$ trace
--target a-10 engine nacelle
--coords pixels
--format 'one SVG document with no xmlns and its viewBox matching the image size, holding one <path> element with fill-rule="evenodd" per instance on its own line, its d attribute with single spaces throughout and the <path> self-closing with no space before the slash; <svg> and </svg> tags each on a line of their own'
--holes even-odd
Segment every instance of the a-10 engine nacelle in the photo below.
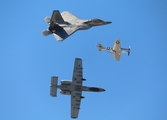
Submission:
<svg viewBox="0 0 167 120">
<path fill-rule="evenodd" d="M 63 85 L 71 85 L 72 81 L 62 80 L 61 83 Z"/>
<path fill-rule="evenodd" d="M 61 94 L 66 95 L 71 95 L 71 92 L 69 91 L 60 91 Z"/>
</svg>

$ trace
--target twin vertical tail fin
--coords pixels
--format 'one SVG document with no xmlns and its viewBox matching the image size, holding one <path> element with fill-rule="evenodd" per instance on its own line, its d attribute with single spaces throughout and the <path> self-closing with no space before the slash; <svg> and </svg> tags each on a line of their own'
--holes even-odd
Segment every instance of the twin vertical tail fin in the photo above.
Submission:
<svg viewBox="0 0 167 120">
<path fill-rule="evenodd" d="M 58 10 L 54 10 L 52 14 L 52 17 L 51 18 L 48 16 L 45 17 L 44 20 L 46 22 L 51 25 L 49 25 L 49 30 L 43 30 L 42 33 L 43 36 L 47 36 L 51 34 L 52 34 L 52 30 L 55 30 L 55 22 L 64 22 L 64 21 L 59 11 Z"/>
<path fill-rule="evenodd" d="M 57 97 L 57 86 L 58 76 L 52 76 L 51 79 L 50 93 L 50 95 L 53 97 Z"/>
</svg>

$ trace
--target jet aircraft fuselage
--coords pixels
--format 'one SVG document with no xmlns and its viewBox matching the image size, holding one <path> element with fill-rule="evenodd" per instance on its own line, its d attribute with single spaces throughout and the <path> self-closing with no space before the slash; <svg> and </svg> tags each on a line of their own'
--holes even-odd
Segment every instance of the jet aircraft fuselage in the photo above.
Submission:
<svg viewBox="0 0 167 120">
<path fill-rule="evenodd" d="M 79 30 L 86 30 L 91 28 L 93 26 L 87 23 L 89 21 L 87 20 L 81 20 L 79 21 L 74 24 L 73 24 L 66 22 L 62 22 L 56 23 L 58 22 L 52 23 L 51 24 L 48 28 L 53 34 L 54 32 L 54 31 L 58 30 L 60 27 L 65 28 L 69 27 L 67 28 L 73 28 Z"/>
<path fill-rule="evenodd" d="M 58 87 L 61 91 L 62 89 L 62 92 L 60 92 L 65 94 L 65 91 L 70 91 L 68 92 L 77 91 L 81 91 L 96 92 L 102 92 L 106 90 L 102 88 L 95 87 L 81 86 L 73 85 L 71 81 L 67 81 L 63 80 L 61 81 L 61 85 L 57 85 L 57 89 Z"/>
<path fill-rule="evenodd" d="M 58 10 L 54 10 L 51 18 L 47 16 L 47 17 L 44 18 L 44 19 L 49 25 L 48 29 L 42 31 L 42 35 L 47 36 L 51 34 L 53 34 L 56 40 L 58 41 L 62 41 L 64 40 L 78 30 L 86 30 L 94 26 L 106 25 L 111 23 L 113 23 L 109 21 L 105 21 L 98 19 L 94 19 L 88 20 L 80 19 L 75 16 L 69 12 L 67 11 L 65 11 L 60 14 Z"/>
</svg>

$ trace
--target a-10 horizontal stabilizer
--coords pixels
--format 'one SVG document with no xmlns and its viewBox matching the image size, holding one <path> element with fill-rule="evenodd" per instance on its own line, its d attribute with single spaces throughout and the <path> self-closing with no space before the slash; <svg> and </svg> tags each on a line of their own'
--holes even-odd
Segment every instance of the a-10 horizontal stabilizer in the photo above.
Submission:
<svg viewBox="0 0 167 120">
<path fill-rule="evenodd" d="M 56 76 L 52 76 L 51 81 L 50 91 L 50 95 L 53 97 L 56 97 L 57 95 L 57 87 L 58 77 Z"/>
</svg>

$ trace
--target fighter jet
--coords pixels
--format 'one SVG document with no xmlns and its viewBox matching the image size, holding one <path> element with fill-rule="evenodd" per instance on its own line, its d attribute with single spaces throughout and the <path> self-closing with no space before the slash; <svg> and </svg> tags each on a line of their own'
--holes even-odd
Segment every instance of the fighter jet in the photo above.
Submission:
<svg viewBox="0 0 167 120">
<path fill-rule="evenodd" d="M 53 34 L 56 40 L 58 41 L 62 41 L 64 40 L 78 30 L 86 30 L 94 26 L 106 25 L 111 23 L 113 23 L 109 21 L 105 21 L 98 19 L 86 20 L 80 19 L 69 12 L 67 11 L 65 11 L 60 14 L 61 13 L 57 10 L 54 10 L 51 18 L 47 16 L 43 19 L 49 24 L 49 26 L 47 30 L 43 30 L 42 33 L 43 36 L 47 36 L 51 34 Z"/>
<path fill-rule="evenodd" d="M 98 44 L 97 46 L 99 51 L 104 50 L 110 53 L 112 53 L 115 59 L 115 60 L 119 61 L 120 59 L 120 55 L 123 53 L 128 53 L 128 57 L 130 54 L 130 50 L 131 52 L 130 47 L 128 49 L 124 48 L 121 48 L 120 44 L 120 40 L 118 39 L 116 40 L 115 41 L 113 47 L 109 48 L 111 47 L 108 47 L 106 48 L 101 45 L 103 44 Z"/>
<path fill-rule="evenodd" d="M 82 69 L 83 71 L 82 64 L 82 59 L 78 58 L 75 58 L 73 74 L 72 79 L 72 81 L 67 80 L 63 80 L 61 81 L 61 85 L 59 85 L 57 84 L 58 78 L 57 76 L 52 76 L 51 79 L 50 94 L 52 97 L 56 97 L 57 95 L 57 89 L 58 87 L 61 91 L 59 92 L 64 95 L 68 95 L 71 96 L 71 118 L 77 118 L 78 116 L 80 107 L 81 99 L 85 97 L 82 96 L 82 91 L 95 92 L 101 92 L 106 91 L 102 88 L 94 87 L 83 86 L 82 83 L 82 82 L 86 80 L 86 79 L 83 78 Z"/>
</svg>

